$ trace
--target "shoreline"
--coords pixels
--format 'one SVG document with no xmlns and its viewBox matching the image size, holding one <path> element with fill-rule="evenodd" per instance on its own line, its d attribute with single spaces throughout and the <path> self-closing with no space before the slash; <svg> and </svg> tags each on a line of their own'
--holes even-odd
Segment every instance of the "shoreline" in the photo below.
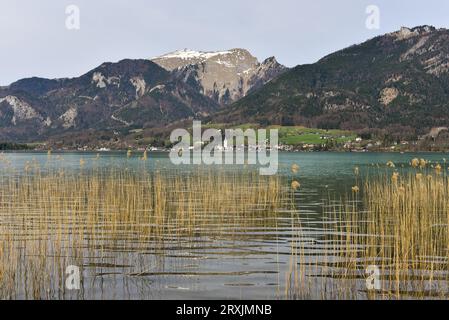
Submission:
<svg viewBox="0 0 449 320">
<path fill-rule="evenodd" d="M 340 153 L 351 154 L 349 153 L 358 154 L 378 154 L 382 153 L 397 154 L 411 154 L 422 153 L 435 154 L 439 153 L 443 154 L 448 153 L 449 155 L 449 150 L 441 151 L 421 150 L 413 151 L 415 150 L 399 151 L 384 150 L 366 151 L 355 151 L 333 150 L 311 151 L 299 151 L 278 150 L 279 153 L 287 153 L 294 154 L 301 153 L 305 154 L 310 153 Z M 130 149 L 122 149 L 100 150 L 88 150 L 66 149 L 51 149 L 51 153 L 98 153 L 102 154 L 115 153 L 125 153 L 129 150 L 133 152 L 140 153 L 144 153 L 146 150 L 142 150 L 134 149 L 130 148 Z M 48 153 L 48 150 L 36 149 L 31 149 L 27 150 L 19 149 L 17 150 L 11 149 L 9 150 L 0 150 L 0 154 L 3 153 L 36 153 L 43 154 Z M 170 153 L 171 150 L 167 149 L 162 150 L 147 150 L 148 153 Z"/>
</svg>

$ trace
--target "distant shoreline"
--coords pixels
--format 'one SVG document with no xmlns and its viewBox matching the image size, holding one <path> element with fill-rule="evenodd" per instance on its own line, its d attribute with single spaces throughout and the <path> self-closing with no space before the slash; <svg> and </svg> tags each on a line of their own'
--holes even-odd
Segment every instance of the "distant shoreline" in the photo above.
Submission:
<svg viewBox="0 0 449 320">
<path fill-rule="evenodd" d="M 293 154 L 298 153 L 302 154 L 315 153 L 343 153 L 347 154 L 351 153 L 356 154 L 378 154 L 382 153 L 399 154 L 410 154 L 429 153 L 433 154 L 442 153 L 449 153 L 449 150 L 441 151 L 428 151 L 424 150 L 414 151 L 392 151 L 386 150 L 364 151 L 353 151 L 333 150 L 311 151 L 293 151 L 279 150 L 278 153 L 286 153 Z M 51 149 L 51 153 L 89 153 L 93 154 L 102 153 L 106 154 L 111 153 L 125 153 L 129 150 L 136 153 L 143 153 L 145 150 L 127 149 L 100 150 L 90 150 L 62 149 Z M 0 150 L 0 153 L 35 153 L 44 154 L 48 153 L 48 150 L 34 149 L 7 149 L 3 150 Z M 148 150 L 148 153 L 165 153 L 169 154 L 170 150 L 154 150 L 152 151 Z"/>
</svg>

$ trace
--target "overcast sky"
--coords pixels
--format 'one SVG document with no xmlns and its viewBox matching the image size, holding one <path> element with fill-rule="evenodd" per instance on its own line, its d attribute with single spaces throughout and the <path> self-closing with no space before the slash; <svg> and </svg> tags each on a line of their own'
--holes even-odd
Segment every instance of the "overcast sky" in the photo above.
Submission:
<svg viewBox="0 0 449 320">
<path fill-rule="evenodd" d="M 0 0 L 0 85 L 5 85 L 23 77 L 36 76 L 53 78 L 78 76 L 106 61 L 116 61 L 126 58 L 148 58 L 179 49 L 187 48 L 197 50 L 210 51 L 234 48 L 246 48 L 261 60 L 274 55 L 282 63 L 289 66 L 314 62 L 325 55 L 353 44 L 362 42 L 377 35 L 396 30 L 403 26 L 430 24 L 439 27 L 449 27 L 449 1 L 445 0 L 338 0 L 270 0 L 70 0 Z M 66 7 L 73 4 L 80 8 L 80 30 L 70 30 L 66 28 Z M 368 5 L 377 5 L 380 10 L 380 29 L 368 29 L 365 24 L 367 18 L 366 9 Z"/>
</svg>

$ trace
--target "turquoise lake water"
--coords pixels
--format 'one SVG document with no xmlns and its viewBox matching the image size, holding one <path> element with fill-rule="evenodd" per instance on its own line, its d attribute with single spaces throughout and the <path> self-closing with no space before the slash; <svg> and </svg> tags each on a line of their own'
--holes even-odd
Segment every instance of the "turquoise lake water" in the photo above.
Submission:
<svg viewBox="0 0 449 320">
<path fill-rule="evenodd" d="M 197 238 L 195 245 L 183 246 L 173 239 L 166 238 L 167 250 L 156 250 L 150 241 L 146 252 L 124 252 L 113 248 L 108 252 L 114 262 L 140 261 L 138 266 L 119 267 L 94 265 L 86 261 L 86 287 L 82 298 L 165 299 L 282 299 L 285 286 L 285 275 L 289 265 L 291 244 L 296 235 L 292 227 L 291 219 L 296 219 L 302 223 L 302 237 L 318 244 L 321 238 L 328 201 L 351 193 L 351 189 L 357 182 L 354 173 L 355 166 L 360 170 L 359 181 L 370 175 L 395 170 L 405 170 L 411 159 L 417 157 L 435 162 L 444 163 L 449 154 L 438 153 L 279 153 L 279 174 L 288 181 L 294 179 L 300 181 L 302 187 L 295 193 L 295 200 L 299 210 L 294 218 L 287 209 L 277 215 L 276 228 L 241 228 L 235 225 L 221 226 L 229 230 L 227 235 Z M 2 153 L 2 176 L 17 174 L 30 162 L 38 162 L 43 171 L 47 168 L 62 168 L 67 171 L 80 171 L 80 159 L 84 160 L 83 170 L 112 168 L 135 171 L 158 171 L 162 174 L 187 174 L 194 170 L 211 169 L 192 165 L 174 166 L 166 153 L 149 153 L 147 161 L 140 160 L 142 153 L 136 152 L 128 159 L 125 152 L 103 152 L 97 159 L 97 153 L 77 152 L 52 153 L 51 158 L 45 153 L 23 152 L 23 153 Z M 258 170 L 256 166 L 213 166 L 214 171 Z M 127 276 L 143 269 L 146 265 L 151 267 L 151 272 L 132 277 Z M 294 176 L 291 172 L 292 163 L 299 165 L 300 169 Z M 395 163 L 395 169 L 385 167 L 388 160 Z M 76 294 L 68 298 L 80 298 Z M 125 240 L 132 243 L 132 237 Z"/>
</svg>

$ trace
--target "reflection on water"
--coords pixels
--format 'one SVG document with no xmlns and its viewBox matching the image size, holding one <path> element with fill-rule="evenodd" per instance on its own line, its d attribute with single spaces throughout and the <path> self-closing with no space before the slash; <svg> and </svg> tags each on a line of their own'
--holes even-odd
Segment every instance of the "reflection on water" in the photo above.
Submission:
<svg viewBox="0 0 449 320">
<path fill-rule="evenodd" d="M 349 249 L 346 244 L 329 239 L 330 227 L 343 221 L 331 209 L 340 204 L 339 198 L 349 193 L 356 182 L 354 167 L 360 168 L 360 176 L 367 176 L 374 165 L 392 160 L 399 168 L 415 156 L 411 154 L 396 154 L 280 153 L 280 174 L 270 178 L 259 177 L 255 166 L 199 167 L 195 166 L 177 167 L 170 163 L 166 154 L 149 154 L 148 161 L 142 161 L 138 154 L 128 159 L 124 153 L 91 154 L 87 153 L 64 153 L 51 155 L 34 153 L 9 153 L 1 156 L 0 226 L 1 256 L 0 280 L 9 285 L 3 288 L 3 298 L 90 299 L 287 299 L 292 265 L 292 249 L 304 251 L 301 257 L 306 261 L 297 261 L 301 267 L 312 265 L 306 272 L 317 275 L 307 279 L 317 290 L 308 297 L 320 299 L 320 291 L 336 284 L 332 279 L 320 280 L 322 266 L 332 266 L 329 256 L 338 257 L 338 250 Z M 79 265 L 82 271 L 82 289 L 77 291 L 64 290 L 65 268 L 69 265 Z M 445 154 L 420 154 L 419 157 L 441 161 Z M 292 176 L 302 184 L 293 195 L 290 187 Z M 289 170 L 294 162 L 300 166 L 299 172 L 295 174 Z M 297 277 L 303 277 L 305 269 L 299 269 Z M 292 211 L 291 195 L 296 207 Z M 354 277 L 364 279 L 358 272 Z M 360 248 L 350 248 L 357 252 Z"/>
</svg>

